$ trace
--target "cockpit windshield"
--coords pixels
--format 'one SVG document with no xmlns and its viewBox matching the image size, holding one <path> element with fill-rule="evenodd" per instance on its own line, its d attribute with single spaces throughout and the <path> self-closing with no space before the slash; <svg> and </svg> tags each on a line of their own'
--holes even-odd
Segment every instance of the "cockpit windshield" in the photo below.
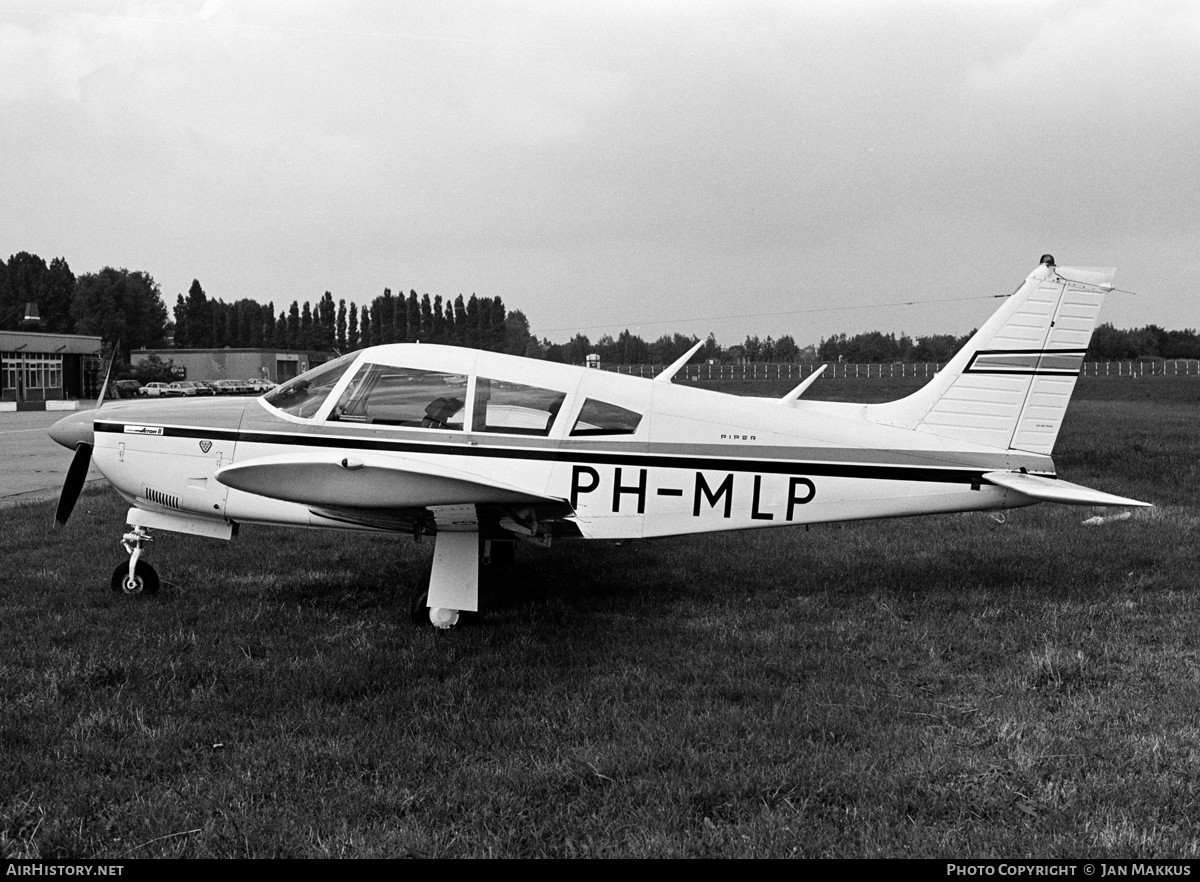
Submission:
<svg viewBox="0 0 1200 882">
<path fill-rule="evenodd" d="M 292 379 L 265 395 L 264 400 L 271 405 L 293 416 L 304 418 L 312 417 L 319 409 L 334 387 L 359 354 L 355 351 L 312 369 Z"/>
</svg>

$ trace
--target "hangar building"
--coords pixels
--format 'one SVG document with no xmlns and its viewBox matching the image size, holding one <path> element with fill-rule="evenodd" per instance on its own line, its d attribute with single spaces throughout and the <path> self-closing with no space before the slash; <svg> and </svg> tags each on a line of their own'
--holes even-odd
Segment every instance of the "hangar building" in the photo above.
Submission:
<svg viewBox="0 0 1200 882">
<path fill-rule="evenodd" d="M 94 398 L 99 394 L 101 363 L 100 359 L 101 337 L 94 336 L 17 331 L 0 331 L 0 402 L 29 403 Z"/>
<path fill-rule="evenodd" d="M 136 349 L 130 354 L 133 366 L 153 356 L 163 361 L 173 363 L 178 378 L 205 382 L 228 379 L 263 379 L 280 383 L 323 363 L 333 357 L 331 353 L 323 351 L 218 348 L 210 349 L 167 349 Z"/>
</svg>

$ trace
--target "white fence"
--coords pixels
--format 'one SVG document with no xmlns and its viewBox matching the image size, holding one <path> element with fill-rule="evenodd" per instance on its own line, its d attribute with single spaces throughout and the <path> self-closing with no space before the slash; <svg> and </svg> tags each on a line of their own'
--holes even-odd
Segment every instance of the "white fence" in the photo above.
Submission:
<svg viewBox="0 0 1200 882">
<path fill-rule="evenodd" d="M 737 380 L 802 380 L 820 368 L 820 363 L 750 363 L 746 364 L 716 364 L 688 365 L 676 375 L 676 380 L 708 381 Z M 1168 361 L 1083 362 L 1081 376 L 1137 377 L 1146 376 L 1200 376 L 1200 360 L 1175 360 Z M 829 363 L 821 379 L 931 378 L 943 365 L 939 363 L 905 363 L 861 364 Z M 601 365 L 601 369 L 631 375 L 652 378 L 664 370 L 666 365 Z"/>
</svg>

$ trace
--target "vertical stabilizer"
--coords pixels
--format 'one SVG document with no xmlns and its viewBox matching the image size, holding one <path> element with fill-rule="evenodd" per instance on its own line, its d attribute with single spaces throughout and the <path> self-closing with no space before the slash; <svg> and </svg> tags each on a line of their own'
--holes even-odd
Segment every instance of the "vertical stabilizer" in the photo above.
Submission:
<svg viewBox="0 0 1200 882">
<path fill-rule="evenodd" d="M 1051 454 L 1106 293 L 1110 290 L 1115 269 L 1056 267 L 1049 255 L 927 386 L 903 400 L 868 407 L 868 418 L 879 423 L 903 427 L 997 448 Z"/>
</svg>

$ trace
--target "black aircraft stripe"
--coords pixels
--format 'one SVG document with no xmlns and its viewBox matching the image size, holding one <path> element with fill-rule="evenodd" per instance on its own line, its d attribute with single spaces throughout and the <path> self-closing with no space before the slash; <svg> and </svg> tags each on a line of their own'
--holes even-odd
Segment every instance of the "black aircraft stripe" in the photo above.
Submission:
<svg viewBox="0 0 1200 882">
<path fill-rule="evenodd" d="M 980 484 L 985 473 L 996 470 L 996 466 L 971 468 L 789 460 L 774 460 L 676 454 L 593 452 L 595 451 L 493 447 L 344 436 L 335 437 L 318 435 L 243 431 L 200 427 L 163 426 L 163 437 L 195 438 L 277 445 L 390 452 L 408 454 L 426 454 L 582 464 L 685 469 L 747 473 L 799 475 L 916 482 Z M 95 421 L 94 428 L 96 432 L 123 433 L 125 423 Z"/>
</svg>

